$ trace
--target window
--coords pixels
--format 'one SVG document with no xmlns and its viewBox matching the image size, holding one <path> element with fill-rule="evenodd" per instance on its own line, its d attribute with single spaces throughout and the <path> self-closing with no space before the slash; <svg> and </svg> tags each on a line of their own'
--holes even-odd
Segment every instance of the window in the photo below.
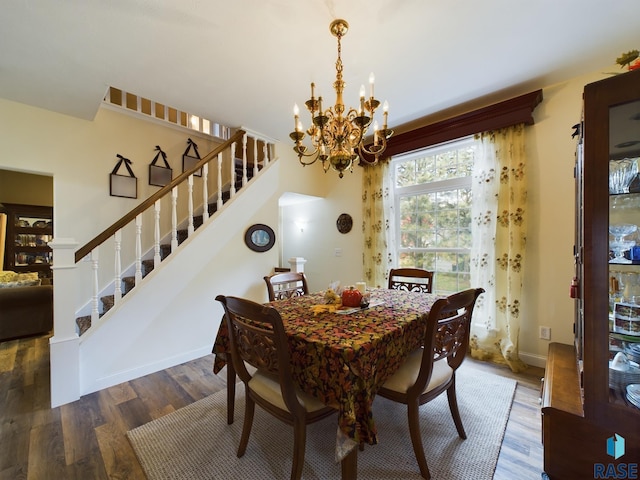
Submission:
<svg viewBox="0 0 640 480">
<path fill-rule="evenodd" d="M 395 211 L 397 256 L 399 267 L 416 267 L 434 271 L 434 292 L 444 294 L 452 293 L 470 287 L 471 211 L 472 194 L 471 183 L 473 163 L 476 150 L 472 136 L 463 139 L 396 156 L 392 159 L 392 167 Z"/>
</svg>

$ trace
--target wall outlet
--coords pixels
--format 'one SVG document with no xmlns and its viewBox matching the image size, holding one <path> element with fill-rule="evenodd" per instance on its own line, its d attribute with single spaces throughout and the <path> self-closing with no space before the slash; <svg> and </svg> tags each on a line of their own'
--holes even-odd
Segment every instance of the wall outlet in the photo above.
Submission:
<svg viewBox="0 0 640 480">
<path fill-rule="evenodd" d="M 540 326 L 539 329 L 539 337 L 540 339 L 549 340 L 551 339 L 551 328 L 546 326 Z"/>
<path fill-rule="evenodd" d="M 335 248 L 334 251 L 334 255 L 337 257 L 341 257 L 342 255 L 342 248 Z"/>
</svg>

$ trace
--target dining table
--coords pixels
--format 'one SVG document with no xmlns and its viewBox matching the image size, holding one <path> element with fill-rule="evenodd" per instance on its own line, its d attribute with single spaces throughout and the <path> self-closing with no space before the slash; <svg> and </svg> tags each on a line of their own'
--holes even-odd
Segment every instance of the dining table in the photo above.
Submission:
<svg viewBox="0 0 640 480">
<path fill-rule="evenodd" d="M 317 398 L 338 411 L 338 423 L 335 454 L 336 461 L 341 461 L 342 480 L 357 478 L 357 447 L 366 444 L 377 445 L 377 432 L 372 404 L 379 387 L 401 366 L 410 353 L 422 345 L 427 315 L 440 295 L 381 288 L 366 289 L 370 304 L 364 308 L 347 308 L 336 305 L 325 305 L 324 292 L 317 292 L 266 303 L 278 311 L 281 316 L 289 345 L 293 379 L 304 392 Z M 222 321 L 212 349 L 215 356 L 213 371 L 217 374 L 227 365 L 229 396 L 234 393 L 235 373 L 227 363 L 229 344 L 227 325 Z M 229 420 L 231 424 L 233 414 L 231 410 Z"/>
</svg>

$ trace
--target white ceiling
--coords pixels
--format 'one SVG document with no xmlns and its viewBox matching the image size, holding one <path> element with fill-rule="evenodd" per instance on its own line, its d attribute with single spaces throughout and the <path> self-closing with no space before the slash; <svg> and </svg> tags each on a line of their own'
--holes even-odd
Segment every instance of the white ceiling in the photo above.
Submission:
<svg viewBox="0 0 640 480">
<path fill-rule="evenodd" d="M 336 40 L 328 30 L 333 18 L 345 18 L 351 26 L 342 43 L 346 106 L 357 106 L 359 86 L 367 83 L 370 71 L 376 72 L 376 97 L 390 102 L 389 125 L 392 129 L 418 118 L 479 99 L 502 100 L 593 71 L 620 71 L 614 61 L 621 53 L 640 48 L 640 0 L 252 0 L 3 0 L 0 9 L 0 97 L 92 120 L 109 85 L 232 127 L 242 126 L 278 140 L 286 140 L 293 127 L 292 108 L 295 102 L 302 108 L 310 93 L 309 82 L 314 81 L 327 106 L 336 99 L 332 84 L 335 78 Z"/>
</svg>

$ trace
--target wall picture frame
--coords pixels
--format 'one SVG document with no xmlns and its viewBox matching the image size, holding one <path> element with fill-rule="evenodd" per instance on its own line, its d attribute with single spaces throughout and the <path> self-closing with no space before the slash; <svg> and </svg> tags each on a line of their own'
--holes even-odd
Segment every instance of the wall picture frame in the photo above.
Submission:
<svg viewBox="0 0 640 480">
<path fill-rule="evenodd" d="M 183 161 L 182 169 L 183 173 L 188 170 L 194 167 L 201 159 L 200 155 L 198 151 L 197 144 L 191 139 L 189 137 L 187 141 L 188 145 L 182 157 Z M 197 177 L 202 177 L 202 168 L 192 174 Z"/>
<path fill-rule="evenodd" d="M 172 179 L 172 170 L 167 160 L 165 152 L 158 146 L 156 146 L 157 153 L 149 166 L 149 185 L 158 186 L 162 187 L 170 183 Z M 164 165 L 158 165 L 157 161 L 162 158 Z"/>
<path fill-rule="evenodd" d="M 137 198 L 137 180 L 130 166 L 132 162 L 128 159 L 117 153 L 119 160 L 110 175 L 110 196 L 129 198 Z M 128 175 L 124 175 L 117 173 L 123 164 L 126 168 Z"/>
</svg>

